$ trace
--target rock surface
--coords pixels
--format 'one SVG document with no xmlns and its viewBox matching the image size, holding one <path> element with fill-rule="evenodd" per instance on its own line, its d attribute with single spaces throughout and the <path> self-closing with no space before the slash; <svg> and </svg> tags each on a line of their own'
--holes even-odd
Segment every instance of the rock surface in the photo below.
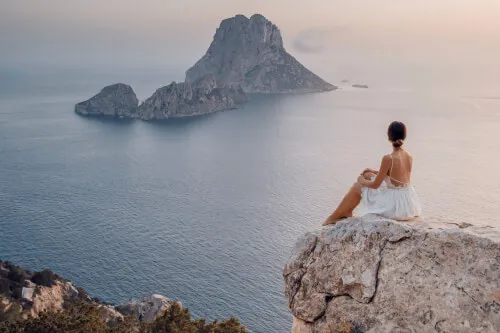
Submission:
<svg viewBox="0 0 500 333">
<path fill-rule="evenodd" d="M 177 83 L 174 82 L 167 86 L 160 88 L 138 108 L 135 117 L 145 120 L 160 120 L 175 117 L 191 116 L 233 109 L 238 105 L 247 101 L 247 97 L 240 86 L 224 86 L 220 87 L 217 83 L 213 75 L 208 75 L 195 82 Z"/>
<path fill-rule="evenodd" d="M 290 259 L 284 268 L 285 290 L 294 318 L 292 333 L 336 332 L 348 322 L 354 331 L 375 333 L 430 332 L 488 332 L 493 333 L 500 332 L 500 230 L 487 226 L 419 221 L 403 223 L 368 215 L 362 218 L 351 218 L 302 237 L 297 243 Z"/>
<path fill-rule="evenodd" d="M 132 300 L 123 304 L 116 306 L 115 309 L 123 315 L 126 316 L 134 315 L 139 321 L 144 322 L 152 322 L 158 317 L 162 315 L 176 302 L 168 298 L 161 295 L 154 294 L 139 300 Z"/>
<path fill-rule="evenodd" d="M 135 112 L 139 102 L 133 89 L 128 85 L 121 83 L 117 83 L 103 88 L 99 93 L 88 100 L 75 105 L 75 112 L 82 115 L 96 115 L 109 116 L 128 117 Z"/>
<path fill-rule="evenodd" d="M 223 20 L 216 32 L 212 42 L 206 54 L 192 67 L 186 72 L 186 82 L 193 82 L 213 73 L 218 83 L 224 85 L 228 84 L 232 85 L 237 84 L 241 85 L 246 93 L 300 93 L 321 92 L 334 90 L 336 87 L 328 83 L 307 69 L 285 50 L 280 32 L 278 27 L 261 15 L 255 14 L 250 19 L 242 15 Z"/>
<path fill-rule="evenodd" d="M 33 316 L 37 316 L 40 312 L 47 311 L 57 311 L 62 310 L 65 302 L 73 300 L 80 300 L 86 298 L 81 296 L 71 282 L 67 281 L 56 281 L 55 285 L 50 287 L 46 286 L 36 286 L 37 291 L 32 299 L 32 305 L 30 313 Z"/>
</svg>

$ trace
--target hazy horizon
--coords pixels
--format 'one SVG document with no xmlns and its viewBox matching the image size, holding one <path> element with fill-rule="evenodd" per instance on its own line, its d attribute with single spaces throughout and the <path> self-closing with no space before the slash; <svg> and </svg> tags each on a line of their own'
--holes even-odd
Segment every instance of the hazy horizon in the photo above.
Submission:
<svg viewBox="0 0 500 333">
<path fill-rule="evenodd" d="M 73 1 L 53 0 L 41 2 L 32 0 L 14 1 L 0 0 L 2 8 L 0 15 L 0 74 L 4 72 L 40 69 L 51 71 L 58 68 L 151 72 L 162 71 L 169 74 L 167 80 L 182 80 L 185 70 L 204 54 L 221 20 L 239 14 L 250 16 L 255 13 L 263 14 L 281 29 L 286 49 L 312 70 L 328 80 L 337 82 L 345 77 L 369 81 L 372 76 L 392 82 L 404 72 L 406 81 L 431 72 L 453 83 L 460 81 L 474 85 L 484 85 L 489 92 L 496 89 L 500 72 L 497 60 L 500 56 L 500 2 L 493 0 L 470 1 L 466 0 L 412 1 L 383 0 L 376 2 L 368 0 L 341 1 L 331 0 L 314 0 L 306 2 L 296 0 L 280 1 L 212 1 L 209 6 L 199 0 L 172 2 L 153 0 L 142 2 L 131 0 L 116 1 L 78 0 Z M 414 80 L 428 81 L 429 77 Z"/>
</svg>

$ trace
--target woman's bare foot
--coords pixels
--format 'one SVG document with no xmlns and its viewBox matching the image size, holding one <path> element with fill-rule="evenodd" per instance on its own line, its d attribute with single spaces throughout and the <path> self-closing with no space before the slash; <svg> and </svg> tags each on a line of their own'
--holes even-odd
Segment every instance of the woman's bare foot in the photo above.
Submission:
<svg viewBox="0 0 500 333">
<path fill-rule="evenodd" d="M 335 224 L 340 221 L 346 219 L 350 217 L 354 217 L 353 216 L 352 212 L 349 216 L 345 216 L 338 218 L 334 217 L 335 214 L 333 214 L 328 218 L 327 219 L 322 225 L 324 226 L 332 224 Z"/>
<path fill-rule="evenodd" d="M 330 217 L 321 225 L 324 226 L 337 223 L 338 222 L 343 219 L 345 219 L 345 217 L 339 218 L 332 218 Z"/>
</svg>

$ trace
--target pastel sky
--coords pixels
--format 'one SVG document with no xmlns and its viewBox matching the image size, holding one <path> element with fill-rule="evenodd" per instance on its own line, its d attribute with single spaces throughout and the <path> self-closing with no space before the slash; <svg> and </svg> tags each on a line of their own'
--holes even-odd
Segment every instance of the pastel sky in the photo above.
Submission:
<svg viewBox="0 0 500 333">
<path fill-rule="evenodd" d="M 422 52 L 421 57 L 429 57 L 438 54 L 469 54 L 475 59 L 482 55 L 493 63 L 500 54 L 500 0 L 245 0 L 184 0 L 180 1 L 154 0 L 0 0 L 0 65 L 21 64 L 126 64 L 138 61 L 154 64 L 164 62 L 167 57 L 178 64 L 191 63 L 204 53 L 220 21 L 239 13 L 249 16 L 255 13 L 261 13 L 280 27 L 284 37 L 286 47 L 296 53 L 303 53 L 305 58 L 321 53 L 329 55 L 349 56 L 363 51 L 402 55 L 411 58 L 414 52 Z"/>
</svg>

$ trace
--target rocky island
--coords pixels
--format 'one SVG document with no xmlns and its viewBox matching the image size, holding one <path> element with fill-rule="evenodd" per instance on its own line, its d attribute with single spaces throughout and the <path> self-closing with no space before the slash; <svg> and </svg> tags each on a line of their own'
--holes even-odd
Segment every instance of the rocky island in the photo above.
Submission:
<svg viewBox="0 0 500 333">
<path fill-rule="evenodd" d="M 103 88 L 98 94 L 86 101 L 76 104 L 75 108 L 75 112 L 85 116 L 90 115 L 115 116 L 120 117 L 130 117 L 134 115 L 137 109 L 139 102 L 131 86 L 121 83 L 117 83 Z"/>
<path fill-rule="evenodd" d="M 279 28 L 260 14 L 256 14 L 250 18 L 240 15 L 222 21 L 206 54 L 192 67 L 186 73 L 186 81 L 190 82 L 198 80 L 209 74 L 214 74 L 218 82 L 222 84 L 240 84 L 246 93 L 309 93 L 330 91 L 336 88 L 307 69 L 285 50 Z"/>
<path fill-rule="evenodd" d="M 469 333 L 473 332 L 496 333 L 500 331 L 500 229 L 488 226 L 474 226 L 464 223 L 448 223 L 428 221 L 420 221 L 404 223 L 369 215 L 362 218 L 350 218 L 335 224 L 307 234 L 298 240 L 290 260 L 284 267 L 285 293 L 294 317 L 292 333 L 346 332 L 399 333 L 405 332 L 432 333 L 438 332 Z"/>
<path fill-rule="evenodd" d="M 207 52 L 194 66 L 187 70 L 185 82 L 173 83 L 159 89 L 140 106 L 132 87 L 121 83 L 108 86 L 89 100 L 76 104 L 75 112 L 81 115 L 111 116 L 149 120 L 159 120 L 175 117 L 192 116 L 233 109 L 247 101 L 249 93 L 279 94 L 314 93 L 331 91 L 337 89 L 306 68 L 285 50 L 279 28 L 261 15 L 256 14 L 250 18 L 240 15 L 222 21 Z"/>
</svg>

